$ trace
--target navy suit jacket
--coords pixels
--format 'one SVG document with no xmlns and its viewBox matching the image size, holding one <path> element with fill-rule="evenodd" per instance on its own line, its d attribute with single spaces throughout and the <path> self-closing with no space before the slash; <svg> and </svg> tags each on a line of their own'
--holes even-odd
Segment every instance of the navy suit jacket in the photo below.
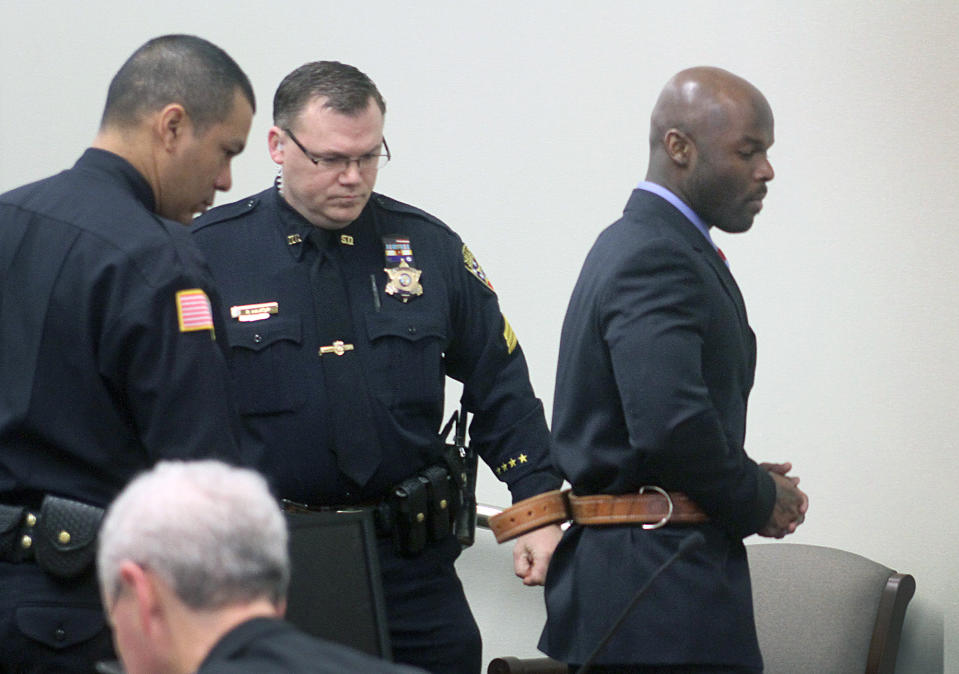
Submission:
<svg viewBox="0 0 959 674">
<path fill-rule="evenodd" d="M 755 340 L 738 287 L 722 259 L 690 221 L 664 198 L 643 190 L 635 190 L 621 219 L 602 232 L 588 255 L 571 298 L 562 332 L 553 411 L 553 460 L 577 494 L 636 492 L 644 484 L 686 492 L 710 515 L 711 522 L 698 527 L 707 543 L 682 559 L 657 580 L 597 660 L 606 663 L 707 663 L 762 667 L 753 620 L 749 574 L 742 538 L 757 531 L 767 522 L 775 500 L 775 483 L 744 451 L 746 408 L 755 368 Z M 565 662 L 583 663 L 640 586 L 692 530 L 675 525 L 649 531 L 637 526 L 585 527 L 575 525 L 567 531 L 551 562 L 546 589 L 548 620 L 539 648 Z"/>
</svg>

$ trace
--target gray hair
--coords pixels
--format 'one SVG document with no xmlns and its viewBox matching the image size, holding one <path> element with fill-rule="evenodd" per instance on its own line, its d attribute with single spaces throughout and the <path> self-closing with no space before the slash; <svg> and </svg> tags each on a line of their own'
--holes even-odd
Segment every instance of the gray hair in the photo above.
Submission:
<svg viewBox="0 0 959 674">
<path fill-rule="evenodd" d="M 126 559 L 148 568 L 168 584 L 179 599 L 195 610 L 209 610 L 266 597 L 276 604 L 285 598 L 290 572 L 287 544 L 288 534 L 285 520 L 264 479 L 254 471 L 230 466 L 215 460 L 161 462 L 153 469 L 135 478 L 109 507 L 100 532 L 97 565 L 101 589 L 108 604 L 114 600 L 120 588 L 119 567 Z"/>
<path fill-rule="evenodd" d="M 198 133 L 219 122 L 226 120 L 234 106 L 235 93 L 238 88 L 255 112 L 255 97 L 249 79 L 239 66 L 224 50 L 201 38 L 188 35 L 166 35 L 152 39 L 135 51 L 115 75 L 110 85 L 100 128 L 112 126 L 127 127 L 134 125 L 146 114 L 159 110 L 171 103 L 180 103 L 189 115 Z"/>
<path fill-rule="evenodd" d="M 325 107 L 345 115 L 356 115 L 366 110 L 371 98 L 385 115 L 386 103 L 376 86 L 368 76 L 353 66 L 334 61 L 318 61 L 305 64 L 290 73 L 282 80 L 275 93 L 273 103 L 274 125 L 288 129 L 306 105 L 315 98 L 326 97 Z"/>
</svg>

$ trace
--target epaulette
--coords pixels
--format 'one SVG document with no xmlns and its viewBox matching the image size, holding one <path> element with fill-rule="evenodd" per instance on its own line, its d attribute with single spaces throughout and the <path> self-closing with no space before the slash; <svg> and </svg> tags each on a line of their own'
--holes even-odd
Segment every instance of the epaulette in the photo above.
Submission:
<svg viewBox="0 0 959 674">
<path fill-rule="evenodd" d="M 245 215 L 254 210 L 262 200 L 262 194 L 257 194 L 247 198 L 228 204 L 217 207 L 205 213 L 194 220 L 192 229 L 197 230 L 216 223 L 221 222 Z"/>
<path fill-rule="evenodd" d="M 374 192 L 371 198 L 375 201 L 376 205 L 390 211 L 418 217 L 447 231 L 453 234 L 453 230 L 441 220 L 425 211 L 411 205 L 404 203 L 382 194 Z"/>
</svg>

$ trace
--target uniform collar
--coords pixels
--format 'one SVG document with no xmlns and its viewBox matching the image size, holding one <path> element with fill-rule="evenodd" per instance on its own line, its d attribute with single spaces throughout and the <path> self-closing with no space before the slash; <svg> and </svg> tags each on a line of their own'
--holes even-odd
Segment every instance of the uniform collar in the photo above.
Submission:
<svg viewBox="0 0 959 674">
<path fill-rule="evenodd" d="M 278 224 L 281 234 L 285 239 L 292 254 L 297 261 L 302 259 L 305 248 L 309 246 L 307 242 L 309 235 L 317 228 L 286 202 L 276 185 L 271 189 L 271 196 L 275 202 L 275 208 L 279 215 Z M 330 242 L 341 241 L 343 237 L 349 237 L 355 242 L 359 240 L 367 244 L 365 240 L 375 236 L 376 230 L 371 198 L 358 218 L 344 229 L 328 231 Z"/>
<path fill-rule="evenodd" d="M 270 195 L 274 202 L 275 209 L 278 215 L 277 225 L 286 242 L 291 254 L 298 261 L 303 258 L 304 251 L 309 245 L 306 240 L 315 227 L 286 202 L 278 188 L 274 185 Z"/>
<path fill-rule="evenodd" d="M 156 213 L 156 204 L 155 195 L 152 188 L 144 176 L 130 163 L 125 159 L 114 153 L 96 148 L 88 148 L 75 164 L 74 168 L 94 172 L 119 185 L 128 191 L 150 211 Z"/>
</svg>

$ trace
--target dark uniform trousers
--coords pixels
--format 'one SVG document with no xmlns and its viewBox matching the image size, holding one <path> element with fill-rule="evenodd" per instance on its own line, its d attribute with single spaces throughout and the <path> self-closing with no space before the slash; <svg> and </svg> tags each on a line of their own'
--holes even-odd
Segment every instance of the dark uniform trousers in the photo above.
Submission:
<svg viewBox="0 0 959 674">
<path fill-rule="evenodd" d="M 482 644 L 479 630 L 466 599 L 461 582 L 455 572 L 454 563 L 460 552 L 460 543 L 452 537 L 430 546 L 415 559 L 396 555 L 389 540 L 381 540 L 379 545 L 384 589 L 394 660 L 414 664 L 435 673 L 475 673 L 480 671 Z"/>
</svg>

